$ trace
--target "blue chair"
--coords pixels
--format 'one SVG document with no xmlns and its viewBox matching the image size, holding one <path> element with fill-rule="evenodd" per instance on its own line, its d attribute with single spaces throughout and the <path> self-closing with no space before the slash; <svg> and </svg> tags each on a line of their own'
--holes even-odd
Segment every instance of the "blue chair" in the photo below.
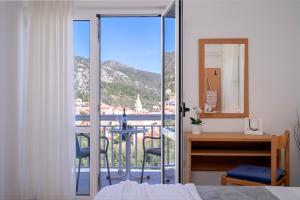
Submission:
<svg viewBox="0 0 300 200">
<path fill-rule="evenodd" d="M 225 185 L 230 184 L 246 186 L 261 186 L 268 185 L 277 186 L 282 185 L 289 186 L 289 131 L 286 131 L 285 133 L 279 136 L 272 136 L 271 157 L 270 162 L 271 160 L 271 167 L 250 165 L 240 165 L 228 171 L 227 174 L 221 177 L 221 185 Z M 284 151 L 284 168 L 279 168 L 280 161 L 282 150 Z"/>
<path fill-rule="evenodd" d="M 88 157 L 90 161 L 90 137 L 87 135 L 83 133 L 77 133 L 76 136 L 76 158 L 79 159 L 79 163 L 77 173 L 76 189 L 76 193 L 78 192 L 79 182 L 80 173 L 82 158 L 86 158 Z M 100 139 L 104 139 L 106 142 L 105 148 L 100 150 L 100 154 L 104 154 L 105 155 L 108 172 L 108 176 L 107 177 L 109 181 L 110 186 L 111 184 L 111 180 L 109 164 L 108 159 L 108 151 L 109 141 L 107 137 L 100 137 Z M 78 137 L 85 137 L 88 141 L 88 147 L 80 147 L 79 141 Z"/>
</svg>

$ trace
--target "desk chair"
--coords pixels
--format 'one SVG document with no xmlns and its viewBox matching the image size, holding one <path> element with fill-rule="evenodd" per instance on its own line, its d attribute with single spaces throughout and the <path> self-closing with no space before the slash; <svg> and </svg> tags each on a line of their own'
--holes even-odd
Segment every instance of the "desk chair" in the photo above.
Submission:
<svg viewBox="0 0 300 200">
<path fill-rule="evenodd" d="M 285 131 L 285 133 L 279 136 L 272 136 L 271 155 L 271 167 L 265 167 L 250 165 L 241 165 L 235 168 L 228 171 L 227 174 L 221 177 L 221 185 L 225 185 L 230 184 L 245 186 L 263 186 L 267 185 L 278 186 L 283 185 L 288 186 L 289 184 L 289 135 L 290 135 L 289 131 Z M 282 161 L 284 161 L 283 169 L 279 168 Z M 281 161 L 282 155 L 282 151 L 284 152 L 284 157 Z"/>
</svg>

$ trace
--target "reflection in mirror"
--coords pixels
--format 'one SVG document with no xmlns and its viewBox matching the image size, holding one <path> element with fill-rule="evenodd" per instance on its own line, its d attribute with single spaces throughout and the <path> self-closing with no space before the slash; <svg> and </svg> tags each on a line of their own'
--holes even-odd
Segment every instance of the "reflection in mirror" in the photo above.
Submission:
<svg viewBox="0 0 300 200">
<path fill-rule="evenodd" d="M 210 113 L 208 112 L 231 113 L 244 113 L 244 58 L 245 44 L 206 44 L 205 47 L 205 104 L 204 111 Z"/>
</svg>

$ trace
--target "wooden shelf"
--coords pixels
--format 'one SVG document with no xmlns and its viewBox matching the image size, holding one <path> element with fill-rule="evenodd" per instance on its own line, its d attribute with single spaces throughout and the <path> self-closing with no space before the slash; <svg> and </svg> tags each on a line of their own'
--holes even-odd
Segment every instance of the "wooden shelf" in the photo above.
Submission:
<svg viewBox="0 0 300 200">
<path fill-rule="evenodd" d="M 254 165 L 261 166 L 270 166 L 270 163 L 271 159 L 266 159 L 266 157 L 258 156 L 259 157 L 251 156 L 239 156 L 233 157 L 227 156 L 192 156 L 191 163 L 192 164 L 191 169 L 193 171 L 227 171 L 241 164 L 248 164 L 250 163 Z"/>
<path fill-rule="evenodd" d="M 276 136 L 270 134 L 256 135 L 246 135 L 243 133 L 228 132 L 226 133 L 214 132 L 209 133 L 193 134 L 189 133 L 185 133 L 186 158 L 185 162 L 187 182 L 192 182 L 192 171 L 227 171 L 239 165 L 244 164 L 263 166 L 270 166 L 272 157 L 271 152 L 272 146 L 272 142 Z"/>
<path fill-rule="evenodd" d="M 236 149 L 232 150 L 228 149 L 202 149 L 200 150 L 192 150 L 191 153 L 192 156 L 271 156 L 271 152 L 268 150 L 250 150 Z"/>
</svg>

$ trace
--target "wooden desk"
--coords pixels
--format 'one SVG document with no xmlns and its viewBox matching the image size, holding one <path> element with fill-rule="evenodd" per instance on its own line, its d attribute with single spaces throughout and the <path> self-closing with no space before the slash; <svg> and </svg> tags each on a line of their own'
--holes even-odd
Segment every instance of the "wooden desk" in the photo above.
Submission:
<svg viewBox="0 0 300 200">
<path fill-rule="evenodd" d="M 227 171 L 241 164 L 251 164 L 261 166 L 271 166 L 271 152 L 272 142 L 276 136 L 273 136 L 269 134 L 259 135 L 246 135 L 243 133 L 214 133 L 204 133 L 198 134 L 185 133 L 186 150 L 185 165 L 186 178 L 185 182 L 192 182 L 192 171 Z"/>
</svg>

